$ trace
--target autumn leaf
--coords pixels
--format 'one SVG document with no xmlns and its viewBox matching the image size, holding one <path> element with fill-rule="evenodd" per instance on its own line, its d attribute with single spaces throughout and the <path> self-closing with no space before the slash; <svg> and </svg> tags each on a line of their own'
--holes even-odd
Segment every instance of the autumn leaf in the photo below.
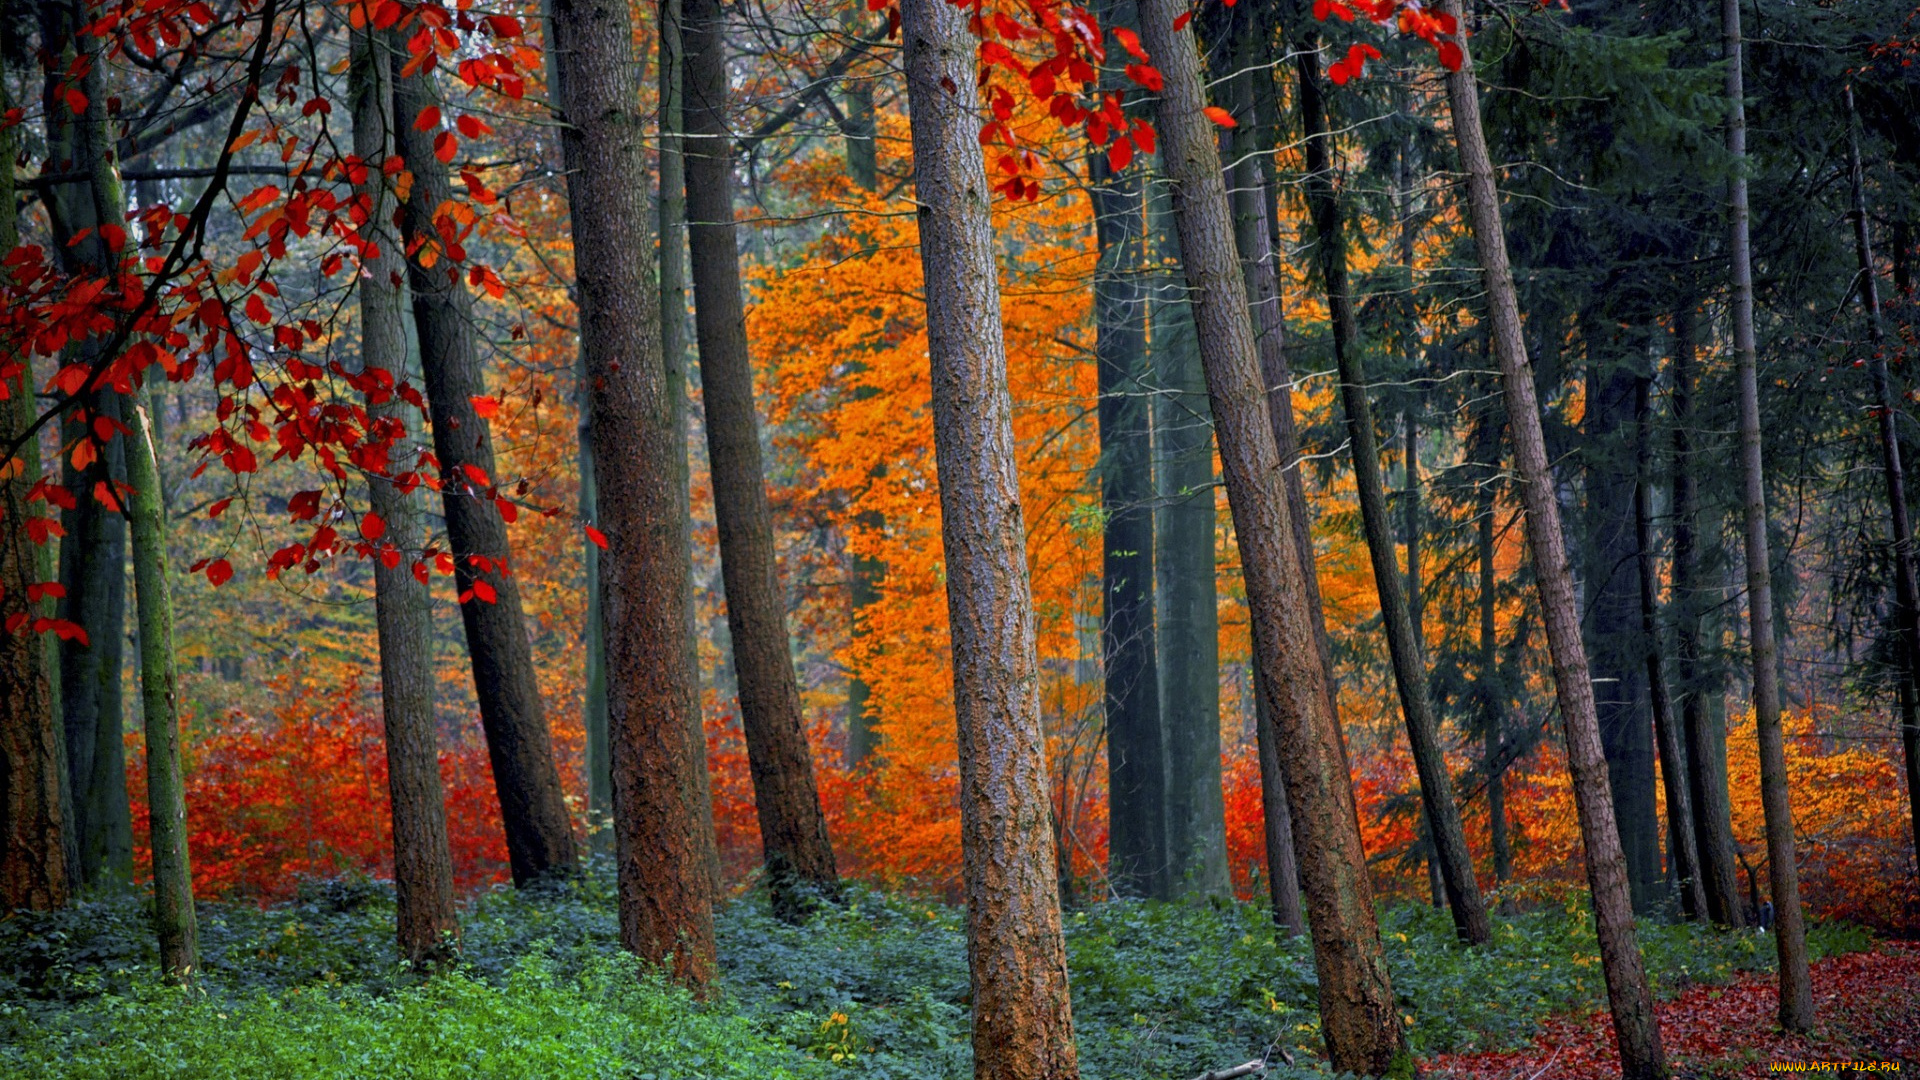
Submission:
<svg viewBox="0 0 1920 1080">
<path fill-rule="evenodd" d="M 369 511 L 362 516 L 360 523 L 360 531 L 363 538 L 369 541 L 375 541 L 385 534 L 387 526 L 383 518 L 376 513 Z"/>
<path fill-rule="evenodd" d="M 598 547 L 603 550 L 608 547 L 608 539 L 602 531 L 591 525 L 585 525 L 584 530 L 587 538 Z"/>
<path fill-rule="evenodd" d="M 1227 110 L 1218 106 L 1207 106 L 1203 111 L 1207 118 L 1217 125 L 1226 128 L 1237 128 L 1237 122 Z"/>
<path fill-rule="evenodd" d="M 470 398 L 470 402 L 476 414 L 483 419 L 492 419 L 498 415 L 500 404 L 499 399 L 489 396 L 475 396 Z"/>
</svg>

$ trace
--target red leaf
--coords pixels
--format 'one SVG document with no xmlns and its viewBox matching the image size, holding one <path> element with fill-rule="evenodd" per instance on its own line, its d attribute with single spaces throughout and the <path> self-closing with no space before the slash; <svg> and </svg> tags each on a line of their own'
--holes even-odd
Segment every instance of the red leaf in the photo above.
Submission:
<svg viewBox="0 0 1920 1080">
<path fill-rule="evenodd" d="M 376 513 L 369 511 L 362 518 L 360 524 L 361 535 L 368 541 L 377 540 L 386 533 L 386 522 Z"/>
<path fill-rule="evenodd" d="M 444 131 L 435 136 L 434 147 L 435 156 L 443 163 L 451 163 L 456 155 L 458 147 L 458 139 L 453 133 Z"/>
<path fill-rule="evenodd" d="M 493 130 L 490 126 L 476 117 L 469 115 L 461 115 L 456 122 L 456 126 L 463 137 L 471 139 L 477 139 Z"/>
<path fill-rule="evenodd" d="M 1131 139 L 1126 136 L 1113 141 L 1107 152 L 1109 166 L 1115 172 L 1119 172 L 1125 169 L 1131 162 L 1134 148 Z"/>
<path fill-rule="evenodd" d="M 483 579 L 475 579 L 473 586 L 473 594 L 482 601 L 491 604 L 496 602 L 497 598 L 496 590 L 492 585 Z"/>
<path fill-rule="evenodd" d="M 229 497 L 218 500 L 209 508 L 209 518 L 218 518 L 230 505 L 233 499 Z"/>
<path fill-rule="evenodd" d="M 1208 106 L 1202 111 L 1214 124 L 1227 128 L 1237 128 L 1237 122 L 1229 112 L 1223 108 L 1216 106 Z"/>
<path fill-rule="evenodd" d="M 210 584 L 217 588 L 232 578 L 233 571 L 228 560 L 221 558 L 209 563 L 205 570 L 206 576 Z"/>
<path fill-rule="evenodd" d="M 1133 30 L 1125 27 L 1117 27 L 1112 30 L 1113 35 L 1127 51 L 1139 61 L 1146 62 L 1150 57 L 1141 46 L 1138 36 Z M 1176 23 L 1176 32 L 1180 27 Z M 1189 16 L 1182 15 L 1183 20 Z"/>
<path fill-rule="evenodd" d="M 496 398 L 489 396 L 476 396 L 469 399 L 477 415 L 484 419 L 494 418 L 498 413 L 500 403 Z"/>
<path fill-rule="evenodd" d="M 607 548 L 608 542 L 604 533 L 590 524 L 585 527 L 585 533 L 590 541 L 603 550 Z"/>
<path fill-rule="evenodd" d="M 441 111 L 438 106 L 429 105 L 418 114 L 414 123 L 416 130 L 424 132 L 436 128 L 441 124 L 442 118 Z"/>
<path fill-rule="evenodd" d="M 1173 30 L 1177 33 L 1186 28 L 1192 19 L 1193 13 L 1189 10 L 1176 18 L 1173 25 Z"/>
</svg>

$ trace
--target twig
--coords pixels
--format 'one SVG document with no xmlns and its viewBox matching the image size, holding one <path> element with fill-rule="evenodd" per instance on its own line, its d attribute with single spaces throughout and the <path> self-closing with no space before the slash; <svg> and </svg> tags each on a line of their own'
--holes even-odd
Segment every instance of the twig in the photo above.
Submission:
<svg viewBox="0 0 1920 1080">
<path fill-rule="evenodd" d="M 1546 1063 L 1537 1071 L 1531 1074 L 1526 1080 L 1539 1080 L 1551 1067 L 1559 1054 L 1560 1048 L 1556 1047 Z"/>
<path fill-rule="evenodd" d="M 1195 1080 L 1235 1080 L 1268 1070 L 1267 1061 L 1263 1058 L 1254 1060 L 1226 1069 L 1210 1071 L 1199 1076 Z"/>
</svg>

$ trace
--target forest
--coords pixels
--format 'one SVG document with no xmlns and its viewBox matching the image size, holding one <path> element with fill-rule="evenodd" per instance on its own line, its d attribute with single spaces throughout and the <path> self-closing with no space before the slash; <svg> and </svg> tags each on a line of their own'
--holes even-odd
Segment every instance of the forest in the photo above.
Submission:
<svg viewBox="0 0 1920 1080">
<path fill-rule="evenodd" d="M 927 1078 L 931 1080 L 1711 1077 L 1920 1068 L 1920 553 L 1905 463 L 1920 453 L 1920 11 L 1911 0 L 1085 0 L 0 0 L 0 1074 L 10 1078 Z"/>
</svg>

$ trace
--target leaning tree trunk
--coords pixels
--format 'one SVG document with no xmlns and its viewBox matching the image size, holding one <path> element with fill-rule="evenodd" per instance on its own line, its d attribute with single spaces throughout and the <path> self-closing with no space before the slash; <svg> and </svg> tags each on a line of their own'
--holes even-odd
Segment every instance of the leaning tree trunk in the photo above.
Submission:
<svg viewBox="0 0 1920 1080">
<path fill-rule="evenodd" d="M 1634 505 L 1637 575 L 1645 663 L 1669 826 L 1670 856 L 1679 885 L 1682 912 L 1690 918 L 1702 918 L 1707 912 L 1706 894 L 1700 872 L 1687 768 L 1664 669 L 1658 621 L 1658 577 L 1652 527 L 1650 378 L 1636 379 L 1635 404 L 1637 454 Z"/>
<path fill-rule="evenodd" d="M 1366 542 L 1369 551 L 1400 702 L 1419 779 L 1423 807 L 1458 935 L 1469 944 L 1484 945 L 1490 940 L 1491 927 L 1455 800 L 1428 688 L 1423 644 L 1419 641 L 1398 565 L 1393 526 L 1385 497 L 1364 361 L 1359 350 L 1347 278 L 1344 230 L 1330 166 L 1329 139 L 1317 50 L 1317 35 L 1307 39 L 1297 58 L 1307 173 L 1307 198 L 1315 226 L 1317 257 L 1327 295 L 1344 412 Z"/>
<path fill-rule="evenodd" d="M 436 452 L 442 472 L 442 496 L 463 622 L 514 881 L 521 886 L 576 871 L 578 856 L 538 688 L 506 527 L 494 489 L 499 480 L 489 427 L 472 402 L 487 391 L 475 340 L 472 299 L 461 276 L 461 262 L 441 239 L 435 216 L 452 195 L 448 169 L 432 147 L 433 131 L 420 131 L 415 119 L 435 101 L 429 74 L 401 75 L 404 51 L 392 58 L 397 144 L 415 181 L 405 207 L 404 236 L 409 249 L 408 276 Z"/>
<path fill-rule="evenodd" d="M 554 0 L 551 30 L 561 107 L 583 345 L 590 391 L 601 522 L 609 543 L 602 582 L 608 632 L 609 706 L 621 935 L 625 946 L 651 962 L 671 961 L 676 978 L 703 988 L 714 976 L 712 834 L 706 826 L 704 765 L 689 736 L 699 725 L 699 687 L 689 648 L 691 572 L 685 493 L 670 481 L 684 449 L 660 340 L 660 302 L 647 249 L 628 235 L 646 216 L 646 144 L 649 133 L 639 107 L 629 6 L 612 0 Z"/>
<path fill-rule="evenodd" d="M 1729 252 L 1732 283 L 1731 311 L 1739 397 L 1740 459 L 1753 701 L 1760 763 L 1760 784 L 1776 924 L 1774 937 L 1779 966 L 1779 1022 L 1787 1031 L 1807 1031 L 1814 1019 L 1781 716 L 1778 649 L 1775 632 L 1757 367 L 1746 167 L 1744 89 L 1740 0 L 1722 0 L 1729 106 L 1728 151 L 1735 164 L 1729 183 Z"/>
<path fill-rule="evenodd" d="M 44 636 L 34 625 L 42 606 L 29 598 L 28 587 L 42 582 L 40 546 L 33 543 L 24 522 L 37 514 L 27 495 L 40 476 L 35 446 L 26 446 L 18 456 L 19 466 L 0 475 L 0 673 L 7 692 L 0 694 L 0 909 L 64 907 L 70 894 L 67 833 L 62 796 L 64 766 L 60 732 L 53 709 L 51 676 Z M 30 358 L 0 355 L 0 446 L 10 445 L 37 417 Z M 0 250 L 10 251 L 18 244 L 13 168 L 15 145 L 10 126 L 0 131 Z M 5 109 L 4 58 L 0 58 L 0 109 Z"/>
<path fill-rule="evenodd" d="M 1166 82 L 1157 109 L 1164 167 L 1174 185 L 1174 207 L 1216 433 L 1242 564 L 1254 648 L 1276 724 L 1316 959 L 1322 1028 L 1335 1069 L 1377 1075 L 1411 1066 L 1382 948 L 1351 787 L 1323 669 L 1314 646 L 1314 628 L 1276 446 L 1245 285 L 1236 256 L 1233 225 L 1212 123 L 1201 111 L 1206 104 L 1193 37 L 1173 27 L 1183 8 L 1176 0 L 1142 0 L 1141 38 Z"/>
<path fill-rule="evenodd" d="M 1040 711 L 1034 620 L 1007 371 L 988 184 L 973 103 L 976 43 L 961 11 L 944 0 L 901 0 L 900 11 L 924 277 L 936 460 L 942 519 L 960 771 L 961 833 L 973 1009 L 972 1040 L 976 1080 L 1074 1080 L 1079 1076 L 1060 917 L 1049 781 Z"/>
<path fill-rule="evenodd" d="M 1593 693 L 1551 471 L 1506 248 L 1499 196 L 1481 122 L 1478 85 L 1465 33 L 1456 38 L 1464 55 L 1459 69 L 1446 75 L 1449 105 L 1466 180 L 1469 219 L 1481 259 L 1493 348 L 1500 365 L 1529 546 L 1550 652 L 1586 859 L 1603 969 L 1624 1075 L 1630 1080 L 1661 1078 L 1669 1073 L 1635 931 L 1625 863 L 1614 818 Z M 1442 10 L 1466 29 L 1462 0 L 1443 0 Z"/>
<path fill-rule="evenodd" d="M 197 928 L 187 831 L 179 713 L 174 664 L 173 620 L 164 508 L 147 392 L 140 388 L 129 401 L 126 457 L 131 494 L 128 507 L 137 604 L 155 914 L 162 974 L 171 981 L 191 982 L 198 966 Z"/>
<path fill-rule="evenodd" d="M 390 389 L 407 378 L 402 247 L 393 220 L 398 201 L 381 166 L 394 153 L 391 51 L 399 42 L 371 28 L 353 31 L 350 61 L 354 153 L 367 165 L 367 181 L 355 187 L 370 207 L 361 234 L 367 241 L 358 282 L 363 373 L 382 372 L 379 389 L 367 392 L 370 438 L 388 441 L 387 467 L 368 476 L 370 512 L 384 525 L 373 569 L 397 904 L 396 933 L 400 951 L 417 970 L 431 972 L 450 958 L 458 925 L 434 712 L 433 630 L 428 586 L 411 571 L 424 544 L 419 496 L 398 487 L 393 476 L 412 468 L 418 453 L 406 430 L 407 410 Z"/>
<path fill-rule="evenodd" d="M 1916 698 L 1920 698 L 1920 592 L 1915 591 L 1914 548 L 1896 420 L 1899 416 L 1886 361 L 1877 282 L 1865 201 L 1864 171 L 1860 153 L 1852 87 L 1844 88 L 1849 127 L 1849 162 L 1853 227 L 1860 278 L 1860 294 L 1867 318 L 1869 339 L 1868 364 L 1871 373 L 1890 516 L 1896 587 L 1896 628 L 1900 669 L 1906 684 L 1902 696 L 1901 734 L 1916 857 L 1920 857 L 1920 718 L 1916 718 Z"/>
<path fill-rule="evenodd" d="M 816 785 L 787 631 L 785 593 L 779 577 L 755 405 L 733 213 L 733 157 L 727 110 L 726 21 L 719 0 L 688 0 L 685 17 L 686 193 L 705 423 L 734 667 L 769 888 L 776 914 L 791 920 L 803 919 L 816 898 L 837 898 L 839 880 Z"/>
</svg>

